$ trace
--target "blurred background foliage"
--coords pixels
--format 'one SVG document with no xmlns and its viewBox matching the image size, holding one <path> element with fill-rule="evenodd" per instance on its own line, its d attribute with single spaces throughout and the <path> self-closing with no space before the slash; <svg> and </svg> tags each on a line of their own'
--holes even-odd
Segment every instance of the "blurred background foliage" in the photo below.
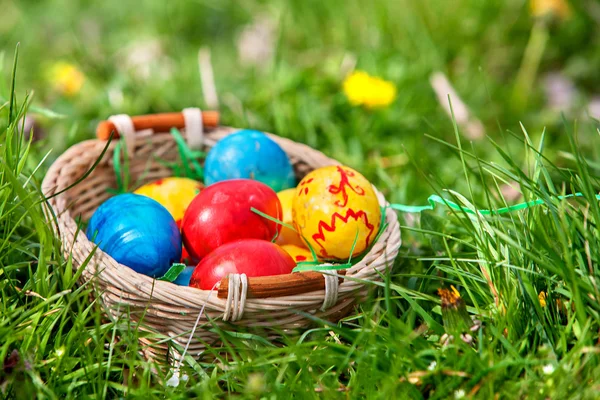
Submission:
<svg viewBox="0 0 600 400">
<path fill-rule="evenodd" d="M 219 108 L 225 124 L 266 130 L 301 141 L 359 169 L 379 183 L 382 165 L 387 179 L 381 185 L 395 201 L 420 202 L 432 191 L 417 169 L 444 182 L 444 186 L 462 190 L 457 178 L 458 158 L 449 154 L 449 148 L 427 136 L 455 143 L 451 121 L 429 82 L 433 73 L 442 72 L 471 111 L 470 118 L 483 124 L 473 146 L 479 156 L 493 161 L 497 157 L 485 135 L 502 144 L 517 159 L 522 151 L 521 141 L 510 139 L 510 131 L 521 137 L 521 122 L 535 143 L 546 128 L 547 155 L 560 164 L 563 160 L 555 153 L 564 148 L 562 113 L 569 121 L 577 119 L 594 124 L 587 116 L 600 117 L 599 35 L 600 7 L 595 1 L 526 0 L 458 0 L 346 2 L 298 1 L 240 1 L 146 2 L 49 0 L 45 1 L 4 1 L 0 15 L 0 41 L 5 68 L 0 95 L 7 97 L 8 69 L 16 43 L 21 42 L 18 75 L 19 93 L 35 91 L 33 105 L 43 106 L 65 116 L 59 120 L 31 114 L 46 137 L 36 146 L 41 150 L 53 149 L 48 164 L 70 144 L 93 137 L 97 122 L 117 113 L 141 114 L 179 110 L 190 105 L 217 109 L 204 98 L 198 60 L 199 48 L 209 50 Z M 341 89 L 344 78 L 354 67 L 395 83 L 398 97 L 388 108 L 372 111 L 350 106 Z M 581 129 L 578 136 L 583 151 L 595 157 L 594 129 Z M 70 87 L 61 86 L 62 80 L 70 81 Z"/>
</svg>

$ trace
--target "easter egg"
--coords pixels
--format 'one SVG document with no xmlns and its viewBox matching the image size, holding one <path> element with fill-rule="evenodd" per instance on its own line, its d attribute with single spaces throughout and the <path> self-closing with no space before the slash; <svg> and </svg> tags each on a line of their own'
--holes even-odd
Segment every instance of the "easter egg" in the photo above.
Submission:
<svg viewBox="0 0 600 400">
<path fill-rule="evenodd" d="M 295 187 L 278 192 L 277 194 L 282 206 L 282 217 L 281 221 L 292 226 L 293 223 L 292 214 L 292 204 L 296 191 Z M 307 247 L 305 243 L 296 231 L 282 225 L 279 236 L 277 238 L 276 243 L 280 245 L 291 244 L 303 247 Z"/>
<path fill-rule="evenodd" d="M 219 246 L 239 239 L 252 238 L 270 241 L 275 238 L 280 229 L 280 225 L 252 211 L 253 208 L 280 221 L 281 215 L 281 205 L 276 193 L 266 185 L 257 181 L 246 179 L 236 179 L 216 183 L 205 188 L 191 203 L 185 213 L 182 224 L 182 234 L 185 247 L 191 256 L 196 258 L 201 259 Z"/>
<path fill-rule="evenodd" d="M 199 259 L 195 257 L 192 257 L 184 246 L 182 246 L 182 254 L 180 262 L 187 265 L 196 265 L 199 261 Z"/>
<path fill-rule="evenodd" d="M 175 284 L 182 286 L 189 286 L 190 280 L 193 272 L 195 268 L 195 266 L 189 266 L 185 268 L 173 282 Z"/>
<path fill-rule="evenodd" d="M 310 261 L 316 261 L 309 249 L 295 245 L 291 244 L 285 244 L 280 247 L 285 250 L 294 260 L 296 263 Z"/>
<path fill-rule="evenodd" d="M 189 286 L 207 290 L 212 289 L 215 284 L 232 273 L 245 274 L 249 277 L 271 276 L 291 273 L 296 264 L 290 255 L 279 246 L 267 241 L 255 239 L 244 239 L 228 243 L 218 248 L 205 257 L 197 266 L 192 275 Z"/>
<path fill-rule="evenodd" d="M 320 258 L 332 260 L 344 260 L 361 253 L 371 245 L 379 230 L 381 222 L 381 209 L 376 194 L 368 180 L 355 170 L 344 166 L 328 166 L 313 171 L 304 177 L 297 187 L 293 203 L 293 219 L 294 225 L 298 231 L 309 243 Z M 351 250 L 356 239 L 355 251 Z"/>
<path fill-rule="evenodd" d="M 180 233 L 175 221 L 167 209 L 156 201 L 148 197 L 135 194 L 122 194 L 111 198 L 105 202 L 95 211 L 90 220 L 86 231 L 87 237 L 118 262 L 131 268 L 137 272 L 153 277 L 160 277 L 164 275 L 174 262 L 180 262 L 182 245 Z"/>
<path fill-rule="evenodd" d="M 176 177 L 170 177 L 157 180 L 141 187 L 134 191 L 134 193 L 146 196 L 155 200 L 164 206 L 171 214 L 175 220 L 178 226 L 180 226 L 184 213 L 188 206 L 196 195 L 200 192 L 203 186 L 200 182 L 188 178 Z"/>
<path fill-rule="evenodd" d="M 292 166 L 288 157 L 281 147 L 265 134 L 254 130 L 242 130 L 225 137 L 219 141 L 207 154 L 204 173 L 206 185 L 230 179 L 253 179 L 264 183 L 277 192 L 295 185 L 295 176 Z"/>
</svg>

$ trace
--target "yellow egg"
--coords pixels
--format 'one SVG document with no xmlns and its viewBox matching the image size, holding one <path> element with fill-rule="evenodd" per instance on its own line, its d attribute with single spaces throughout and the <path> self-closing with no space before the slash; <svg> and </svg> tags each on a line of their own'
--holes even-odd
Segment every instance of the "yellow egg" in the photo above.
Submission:
<svg viewBox="0 0 600 400">
<path fill-rule="evenodd" d="M 283 249 L 293 258 L 296 263 L 308 261 L 315 261 L 313 256 L 309 249 L 295 245 L 291 244 L 286 244 L 279 246 Z"/>
<path fill-rule="evenodd" d="M 195 196 L 199 193 L 203 186 L 200 182 L 188 178 L 174 177 L 170 177 L 157 180 L 141 187 L 134 191 L 135 194 L 143 195 L 151 198 L 157 201 L 167 209 L 176 221 L 179 227 L 185 211 Z"/>
<path fill-rule="evenodd" d="M 282 209 L 282 222 L 292 225 L 293 224 L 292 213 L 292 204 L 296 191 L 295 187 L 278 192 L 277 195 L 281 203 Z M 280 245 L 291 244 L 306 248 L 306 244 L 302 239 L 297 232 L 286 227 L 282 226 L 280 233 L 276 240 L 276 244 Z"/>
<path fill-rule="evenodd" d="M 381 222 L 381 209 L 376 195 L 369 181 L 357 171 L 344 166 L 330 166 L 315 170 L 305 176 L 296 189 L 296 195 L 293 201 L 293 219 L 294 225 L 300 234 L 308 241 L 320 258 L 332 260 L 344 260 L 350 258 L 353 245 L 356 239 L 356 243 L 352 256 L 356 256 L 366 250 L 372 243 L 378 233 Z"/>
</svg>

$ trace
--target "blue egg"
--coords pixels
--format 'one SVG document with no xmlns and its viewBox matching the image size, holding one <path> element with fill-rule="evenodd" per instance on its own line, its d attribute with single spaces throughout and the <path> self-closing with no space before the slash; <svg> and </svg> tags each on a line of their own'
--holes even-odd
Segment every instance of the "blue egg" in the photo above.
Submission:
<svg viewBox="0 0 600 400">
<path fill-rule="evenodd" d="M 241 130 L 222 139 L 210 150 L 205 161 L 204 182 L 207 186 L 214 183 L 231 179 L 253 179 L 261 182 L 269 186 L 276 192 L 296 186 L 296 182 L 293 168 L 287 155 L 282 148 L 264 133 L 253 130 Z"/>
<path fill-rule="evenodd" d="M 197 267 L 193 266 L 187 266 L 173 282 L 175 284 L 182 286 L 189 286 L 190 280 L 194 270 Z"/>
<path fill-rule="evenodd" d="M 89 222 L 86 234 L 88 238 L 98 244 L 100 249 L 107 253 L 118 262 L 131 268 L 137 272 L 156 278 L 162 277 L 168 270 L 174 262 L 179 262 L 181 257 L 182 245 L 180 233 L 175 221 L 167 209 L 156 201 L 146 196 L 134 194 L 122 194 L 111 198 L 102 204 L 94 213 Z"/>
</svg>

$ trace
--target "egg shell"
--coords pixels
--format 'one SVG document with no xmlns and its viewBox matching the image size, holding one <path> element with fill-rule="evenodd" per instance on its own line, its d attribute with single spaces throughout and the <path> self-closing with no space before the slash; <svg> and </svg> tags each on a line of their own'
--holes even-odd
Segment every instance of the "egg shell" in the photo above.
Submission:
<svg viewBox="0 0 600 400">
<path fill-rule="evenodd" d="M 281 203 L 282 209 L 282 217 L 281 221 L 287 224 L 293 225 L 292 210 L 293 199 L 296 193 L 295 187 L 278 192 L 277 195 Z M 280 233 L 275 242 L 280 245 L 290 244 L 302 247 L 306 247 L 305 243 L 296 231 L 282 225 Z"/>
<path fill-rule="evenodd" d="M 271 276 L 291 273 L 296 264 L 290 255 L 279 246 L 271 242 L 255 239 L 243 239 L 223 245 L 209 254 L 198 264 L 192 275 L 190 286 L 206 290 L 212 289 L 215 284 L 230 274 L 243 273 L 250 277 Z"/>
<path fill-rule="evenodd" d="M 173 283 L 178 285 L 181 286 L 189 286 L 190 281 L 192 274 L 195 269 L 195 266 L 189 266 L 185 268 L 173 282 Z"/>
<path fill-rule="evenodd" d="M 134 193 L 146 196 L 155 200 L 165 207 L 171 214 L 179 227 L 185 211 L 193 199 L 203 188 L 203 184 L 192 179 L 180 177 L 169 177 L 156 180 L 141 187 L 134 191 Z"/>
<path fill-rule="evenodd" d="M 200 260 L 198 258 L 194 257 L 191 256 L 185 247 L 186 246 L 182 246 L 182 254 L 180 262 L 181 263 L 188 265 L 197 265 Z"/>
<path fill-rule="evenodd" d="M 306 248 L 291 244 L 285 244 L 280 247 L 285 250 L 294 260 L 296 263 L 303 262 L 312 261 L 316 261 L 312 254 L 310 250 Z"/>
<path fill-rule="evenodd" d="M 184 215 L 182 226 L 182 233 L 185 247 L 191 256 L 200 259 L 207 255 L 216 248 L 226 243 L 245 238 L 252 238 L 271 241 L 280 232 L 280 225 L 252 211 L 252 207 L 278 220 L 281 220 L 281 205 L 276 193 L 266 185 L 257 181 L 246 179 L 235 179 L 216 183 L 205 188 L 192 202 Z"/>
<path fill-rule="evenodd" d="M 166 208 L 151 198 L 135 194 L 122 194 L 113 197 L 102 204 L 94 213 L 89 222 L 86 233 L 88 238 L 98 244 L 100 248 L 118 262 L 131 268 L 137 272 L 153 277 L 160 277 L 164 275 L 174 262 L 180 262 L 182 245 L 180 232 L 173 218 Z"/>
<path fill-rule="evenodd" d="M 376 194 L 368 180 L 358 172 L 346 166 L 328 166 L 313 171 L 304 177 L 297 187 L 293 203 L 293 217 L 294 225 L 303 238 L 307 240 L 320 258 L 331 260 L 346 260 L 351 256 L 357 256 L 366 250 L 372 243 L 380 229 L 381 219 L 381 209 Z M 352 248 L 356 239 L 356 245 L 352 253 Z"/>
<path fill-rule="evenodd" d="M 211 149 L 207 155 L 204 168 L 205 184 L 210 185 L 214 183 L 230 179 L 253 179 L 264 183 L 277 192 L 287 188 L 294 187 L 296 181 L 293 168 L 287 155 L 279 145 L 262 132 L 251 130 L 241 130 L 222 139 Z"/>
</svg>

